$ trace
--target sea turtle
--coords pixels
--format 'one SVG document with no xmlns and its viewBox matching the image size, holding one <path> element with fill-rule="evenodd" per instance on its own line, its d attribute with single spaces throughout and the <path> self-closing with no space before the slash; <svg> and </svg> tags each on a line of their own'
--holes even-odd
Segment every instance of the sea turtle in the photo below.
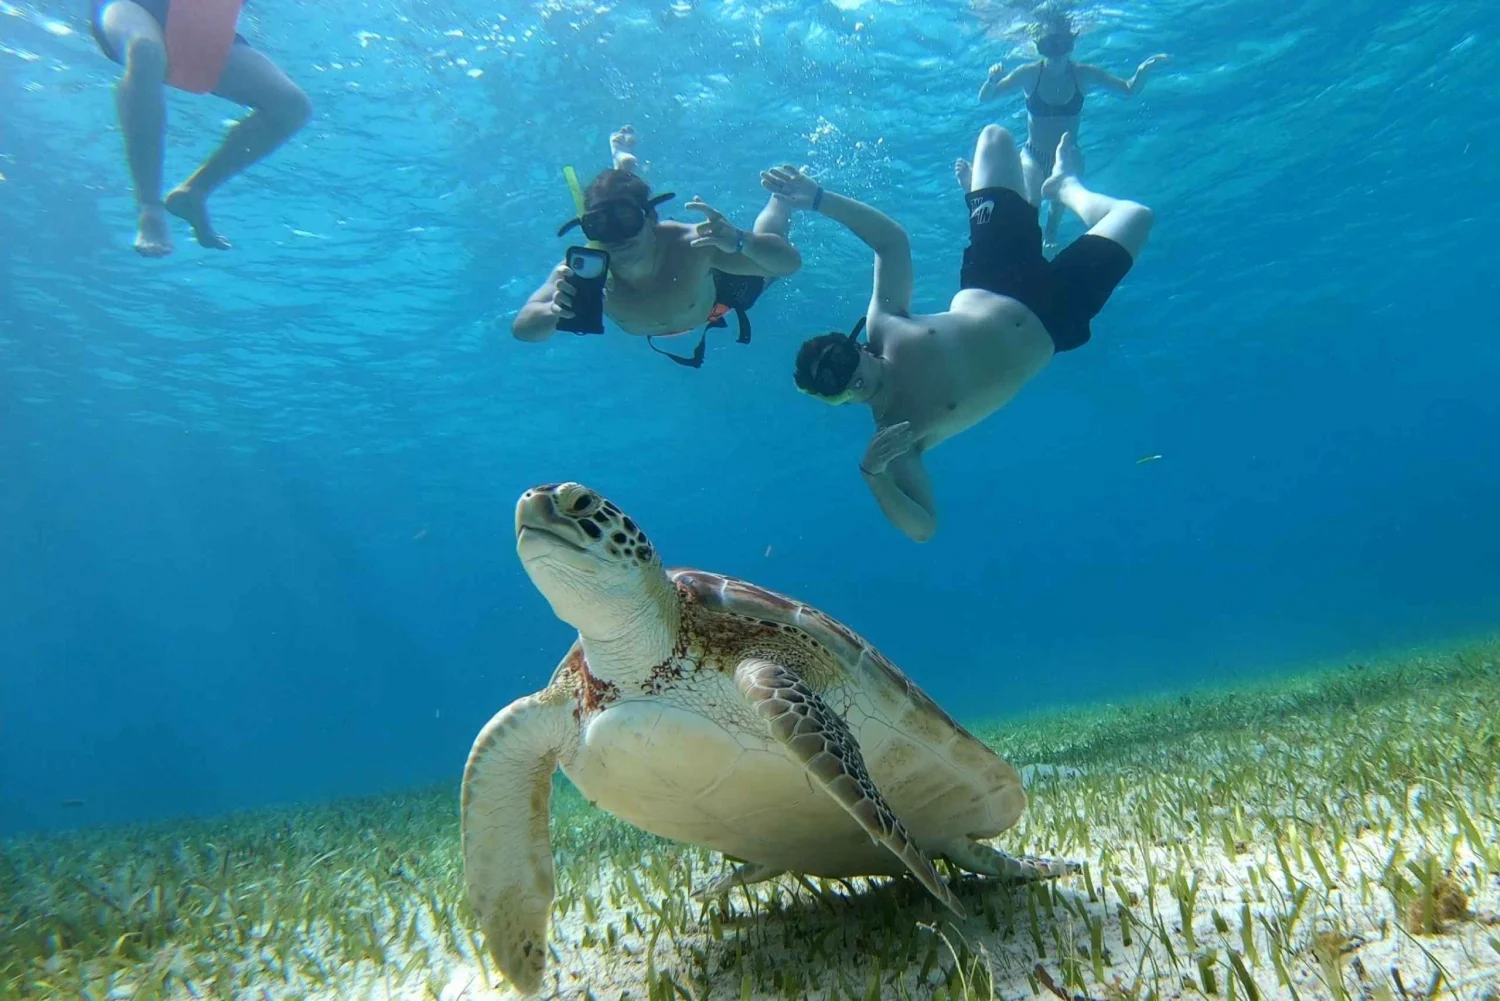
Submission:
<svg viewBox="0 0 1500 1001">
<path fill-rule="evenodd" d="M 791 871 L 833 877 L 910 873 L 948 909 L 961 916 L 965 910 L 932 865 L 937 855 L 980 874 L 1034 880 L 1077 870 L 1071 863 L 1008 855 L 979 842 L 1015 825 L 1027 802 L 1018 771 L 961 726 L 866 641 L 819 610 L 737 579 L 693 569 L 667 569 L 637 523 L 596 492 L 576 482 L 533 487 L 519 498 L 515 515 L 517 555 L 558 617 L 580 633 L 545 688 L 505 706 L 480 731 L 468 757 L 462 783 L 462 842 L 467 893 L 491 954 L 507 979 L 527 995 L 541 988 L 554 886 L 548 815 L 553 772 L 558 766 L 589 801 L 633 825 L 664 837 L 708 847 L 746 862 L 698 894 L 716 893 Z"/>
</svg>

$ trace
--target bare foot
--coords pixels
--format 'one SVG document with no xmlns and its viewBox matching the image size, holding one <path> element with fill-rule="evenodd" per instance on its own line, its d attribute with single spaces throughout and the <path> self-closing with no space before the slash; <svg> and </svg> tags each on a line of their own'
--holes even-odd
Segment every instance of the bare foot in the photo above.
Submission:
<svg viewBox="0 0 1500 1001">
<path fill-rule="evenodd" d="M 954 168 L 955 176 L 961 188 L 965 193 L 969 193 L 972 177 L 972 166 L 969 161 L 960 157 L 955 161 Z"/>
<path fill-rule="evenodd" d="M 231 246 L 230 242 L 214 230 L 208 216 L 205 200 L 186 186 L 180 186 L 169 194 L 165 200 L 165 210 L 191 224 L 197 242 L 202 246 L 209 249 L 228 250 Z"/>
<path fill-rule="evenodd" d="M 613 162 L 616 169 L 634 171 L 637 164 L 637 159 L 634 154 L 636 143 L 636 134 L 632 126 L 626 125 L 610 136 L 610 146 L 613 158 Z"/>
<path fill-rule="evenodd" d="M 1040 190 L 1041 199 L 1059 201 L 1059 193 L 1066 180 L 1077 176 L 1081 168 L 1082 154 L 1072 133 L 1068 132 L 1061 137 L 1056 150 L 1054 166 L 1051 174 L 1043 183 Z"/>
<path fill-rule="evenodd" d="M 136 251 L 144 257 L 153 258 L 163 257 L 173 252 L 173 245 L 164 209 L 160 204 L 142 206 L 139 217 L 138 232 L 134 245 Z"/>
</svg>

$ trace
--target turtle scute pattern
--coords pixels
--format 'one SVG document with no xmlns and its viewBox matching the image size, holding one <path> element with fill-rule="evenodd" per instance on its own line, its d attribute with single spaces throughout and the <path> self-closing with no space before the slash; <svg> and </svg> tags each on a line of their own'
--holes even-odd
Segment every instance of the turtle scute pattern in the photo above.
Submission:
<svg viewBox="0 0 1500 1001">
<path fill-rule="evenodd" d="M 766 660 L 798 658 L 794 666 L 812 688 L 825 698 L 848 699 L 861 687 L 875 700 L 868 708 L 888 710 L 899 717 L 890 721 L 932 747 L 946 747 L 956 760 L 979 769 L 1010 768 L 917 685 L 860 635 L 817 608 L 741 580 L 701 570 L 677 568 L 669 571 L 683 600 L 686 626 L 711 650 L 736 651 L 743 657 L 748 649 L 765 650 Z M 1019 791 L 1019 775 L 1009 776 Z M 1017 811 L 1025 806 L 1022 795 Z"/>
</svg>

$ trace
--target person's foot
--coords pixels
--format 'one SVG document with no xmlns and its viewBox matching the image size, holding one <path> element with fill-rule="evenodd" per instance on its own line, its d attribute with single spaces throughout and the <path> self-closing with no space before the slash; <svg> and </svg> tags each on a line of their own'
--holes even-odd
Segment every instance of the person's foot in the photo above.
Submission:
<svg viewBox="0 0 1500 1001">
<path fill-rule="evenodd" d="M 184 184 L 171 192 L 165 200 L 165 210 L 191 224 L 196 241 L 202 246 L 209 249 L 226 250 L 232 246 L 229 241 L 214 230 L 207 212 L 205 199 Z"/>
<path fill-rule="evenodd" d="M 972 177 L 972 166 L 969 161 L 960 157 L 955 161 L 954 168 L 955 176 L 961 188 L 965 193 L 969 193 Z"/>
<path fill-rule="evenodd" d="M 633 170 L 637 162 L 634 152 L 636 145 L 636 134 L 632 126 L 626 125 L 610 136 L 610 146 L 615 167 L 624 170 Z"/>
<path fill-rule="evenodd" d="M 173 246 L 165 211 L 161 203 L 141 207 L 138 223 L 138 232 L 134 245 L 135 250 L 144 257 L 153 258 L 163 257 L 173 252 Z"/>
<path fill-rule="evenodd" d="M 1080 171 L 1082 154 L 1072 133 L 1068 132 L 1063 135 L 1057 146 L 1052 173 L 1042 184 L 1040 194 L 1043 200 L 1057 200 L 1060 191 L 1066 181 L 1077 176 Z"/>
</svg>

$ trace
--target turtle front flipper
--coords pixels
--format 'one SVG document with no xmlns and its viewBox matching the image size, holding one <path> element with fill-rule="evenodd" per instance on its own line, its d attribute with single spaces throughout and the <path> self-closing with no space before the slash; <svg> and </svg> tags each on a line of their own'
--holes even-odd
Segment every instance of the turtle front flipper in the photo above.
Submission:
<svg viewBox="0 0 1500 1001">
<path fill-rule="evenodd" d="M 843 718 L 823 701 L 799 675 L 785 666 L 752 657 L 741 662 L 735 672 L 735 681 L 743 697 L 766 722 L 772 737 L 848 812 L 875 841 L 892 851 L 933 895 L 958 916 L 965 916 L 965 909 L 938 875 L 933 864 L 919 849 L 868 774 L 858 743 Z"/>
<path fill-rule="evenodd" d="M 549 812 L 553 770 L 578 742 L 577 725 L 570 712 L 571 698 L 559 688 L 552 687 L 515 701 L 493 717 L 478 735 L 469 754 L 462 783 L 462 845 L 467 896 L 482 929 L 487 948 L 505 977 L 522 993 L 532 994 L 540 990 L 547 952 L 548 922 L 554 895 L 554 873 L 549 830 Z"/>
</svg>

